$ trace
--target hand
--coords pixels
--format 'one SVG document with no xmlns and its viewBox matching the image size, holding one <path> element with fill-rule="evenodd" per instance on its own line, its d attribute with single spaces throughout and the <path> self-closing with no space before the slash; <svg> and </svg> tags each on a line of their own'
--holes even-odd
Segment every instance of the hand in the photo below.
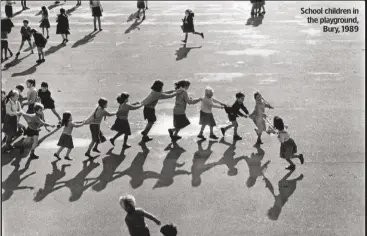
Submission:
<svg viewBox="0 0 367 236">
<path fill-rule="evenodd" d="M 156 223 L 157 225 L 161 225 L 161 223 L 158 219 Z"/>
</svg>

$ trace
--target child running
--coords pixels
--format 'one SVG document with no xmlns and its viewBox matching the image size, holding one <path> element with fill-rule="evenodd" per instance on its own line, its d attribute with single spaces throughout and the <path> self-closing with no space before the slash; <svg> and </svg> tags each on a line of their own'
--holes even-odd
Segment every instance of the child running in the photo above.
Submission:
<svg viewBox="0 0 367 236">
<path fill-rule="evenodd" d="M 7 99 L 6 106 L 6 114 L 4 124 L 3 131 L 6 135 L 6 145 L 4 149 L 4 151 L 9 151 L 13 149 L 14 149 L 11 144 L 11 143 L 13 139 L 16 135 L 18 131 L 18 127 L 19 119 L 18 113 L 21 109 L 21 106 L 18 100 L 19 96 L 19 92 L 15 90 L 11 90 L 8 95 L 6 101 Z"/>
<path fill-rule="evenodd" d="M 172 140 L 172 141 L 176 141 L 182 138 L 178 135 L 179 131 L 189 125 L 190 125 L 190 122 L 187 117 L 185 113 L 187 104 L 193 105 L 201 101 L 202 100 L 201 98 L 195 99 L 190 98 L 188 95 L 187 89 L 188 90 L 190 86 L 190 81 L 186 80 L 182 80 L 175 83 L 175 88 L 176 90 L 180 89 L 184 89 L 182 93 L 176 95 L 176 99 L 174 108 L 173 109 L 173 120 L 174 128 L 168 130 L 170 136 Z"/>
<path fill-rule="evenodd" d="M 225 107 L 225 109 L 228 114 L 228 116 L 229 120 L 232 124 L 225 127 L 221 128 L 221 131 L 224 137 L 226 131 L 231 128 L 234 127 L 234 132 L 233 139 L 236 140 L 243 140 L 241 139 L 243 138 L 238 135 L 238 123 L 236 119 L 240 116 L 243 117 L 247 118 L 246 114 L 247 115 L 249 115 L 249 113 L 247 109 L 243 104 L 245 97 L 245 95 L 241 92 L 240 92 L 236 94 L 236 100 L 232 106 L 233 107 Z M 242 114 L 240 111 L 241 108 L 244 111 L 246 115 Z"/>
<path fill-rule="evenodd" d="M 21 44 L 17 53 L 16 56 L 17 58 L 20 54 L 20 50 L 21 51 L 25 42 L 26 41 L 27 41 L 31 50 L 32 55 L 34 53 L 31 41 L 31 28 L 29 26 L 29 21 L 27 20 L 23 20 L 23 26 L 22 26 L 20 31 L 22 39 Z"/>
<path fill-rule="evenodd" d="M 185 34 L 185 39 L 181 41 L 187 44 L 188 34 L 189 33 L 191 33 L 199 35 L 203 38 L 204 38 L 204 34 L 202 33 L 196 32 L 194 28 L 194 14 L 191 10 L 187 9 L 185 12 L 185 16 L 184 19 L 182 19 L 183 22 L 182 29 Z"/>
<path fill-rule="evenodd" d="M 104 138 L 103 134 L 100 129 L 100 125 L 102 121 L 103 117 L 105 120 L 107 116 L 112 116 L 116 115 L 116 111 L 115 113 L 111 113 L 106 110 L 108 103 L 107 99 L 101 97 L 98 101 L 98 105 L 94 112 L 92 113 L 88 119 L 83 122 L 85 124 L 89 124 L 92 137 L 92 140 L 85 155 L 86 156 L 90 159 L 92 158 L 90 154 L 92 147 L 94 152 L 101 153 L 98 149 L 99 142 L 100 143 L 102 143 L 106 141 L 105 136 Z"/>
<path fill-rule="evenodd" d="M 44 32 L 46 28 L 47 37 L 45 38 L 49 39 L 49 33 L 50 23 L 48 17 L 49 16 L 48 9 L 44 6 L 42 6 L 41 10 L 42 14 L 42 18 L 40 22 L 41 23 L 40 26 L 42 29 L 42 33 L 44 36 Z"/>
<path fill-rule="evenodd" d="M 143 16 L 142 20 L 145 20 L 145 10 L 148 9 L 147 1 L 141 0 L 137 0 L 137 4 L 138 12 L 136 18 L 136 19 L 140 19 L 140 15 L 141 11 L 143 12 Z"/>
<path fill-rule="evenodd" d="M 156 120 L 155 108 L 157 104 L 160 99 L 165 99 L 172 98 L 178 94 L 183 92 L 183 89 L 162 92 L 164 84 L 161 80 L 156 80 L 153 84 L 151 88 L 151 93 L 140 103 L 144 105 L 144 109 L 143 111 L 144 115 L 144 119 L 148 121 L 148 122 L 145 128 L 141 133 L 143 135 L 142 140 L 143 142 L 147 142 L 152 140 L 153 139 L 148 136 L 148 134 Z"/>
<path fill-rule="evenodd" d="M 66 14 L 66 13 L 65 9 L 61 8 L 60 10 L 60 14 L 58 15 L 57 22 L 57 29 L 56 34 L 61 34 L 63 40 L 62 43 L 64 44 L 68 42 L 68 34 L 70 34 L 69 23 L 68 17 Z"/>
<path fill-rule="evenodd" d="M 38 32 L 34 29 L 31 30 L 31 35 L 33 35 L 35 44 L 37 47 L 39 58 L 40 59 L 35 62 L 37 63 L 41 63 L 45 62 L 45 56 L 43 50 L 45 47 L 47 43 L 47 39 L 40 33 Z"/>
<path fill-rule="evenodd" d="M 204 140 L 206 139 L 203 134 L 204 131 L 207 124 L 210 128 L 210 138 L 213 139 L 218 139 L 218 137 L 214 135 L 213 129 L 216 124 L 214 117 L 212 113 L 212 107 L 222 109 L 224 108 L 224 104 L 217 100 L 213 98 L 214 92 L 214 91 L 211 87 L 207 87 L 205 90 L 205 95 L 201 102 L 200 119 L 199 125 L 200 124 L 201 125 L 201 129 L 197 137 L 200 139 Z M 216 105 L 213 103 L 221 104 L 221 106 Z"/>
<path fill-rule="evenodd" d="M 51 110 L 55 116 L 56 116 L 59 121 L 58 128 L 61 127 L 61 118 L 60 116 L 55 109 L 55 101 L 52 99 L 51 94 L 51 93 L 48 88 L 48 83 L 44 82 L 42 82 L 41 85 L 41 89 L 38 90 L 38 94 L 37 94 L 41 101 L 42 105 L 43 105 L 45 110 L 47 109 L 51 109 Z"/>
<path fill-rule="evenodd" d="M 140 208 L 136 208 L 136 202 L 134 197 L 130 195 L 120 197 L 119 201 L 120 205 L 127 213 L 125 220 L 127 226 L 130 234 L 132 236 L 150 236 L 150 232 L 148 227 L 146 223 L 145 222 L 145 218 L 147 218 L 153 221 L 158 225 L 162 224 L 161 223 L 155 216 L 151 214 Z"/>
<path fill-rule="evenodd" d="M 129 94 L 124 92 L 125 93 L 123 93 L 117 97 L 117 101 L 120 105 L 116 115 L 117 117 L 114 124 L 110 129 L 118 132 L 114 137 L 110 139 L 111 144 L 114 146 L 115 144 L 115 140 L 119 137 L 124 134 L 124 139 L 123 148 L 126 149 L 130 147 L 132 147 L 131 146 L 127 144 L 128 136 L 131 135 L 131 131 L 130 126 L 128 119 L 128 115 L 130 110 L 136 110 L 142 107 L 143 105 L 138 103 L 136 104 L 128 104 L 129 99 L 130 95 Z"/>
<path fill-rule="evenodd" d="M 43 111 L 43 105 L 39 103 L 35 103 L 34 108 L 34 114 L 27 114 L 25 113 L 21 110 L 18 114 L 18 115 L 22 115 L 26 121 L 28 125 L 28 126 L 25 133 L 27 137 L 32 139 L 33 141 L 33 145 L 32 143 L 30 158 L 33 159 L 37 159 L 40 157 L 35 154 L 35 150 L 38 145 L 38 140 L 40 128 L 41 126 L 45 126 L 47 130 L 48 125 L 54 129 L 55 125 L 51 125 L 45 122 L 44 119 L 42 111 Z M 25 139 L 22 144 L 20 148 L 20 154 L 24 154 L 25 144 L 27 143 L 27 139 Z"/>
<path fill-rule="evenodd" d="M 56 153 L 54 153 L 54 156 L 60 160 L 62 158 L 58 157 L 65 147 L 66 148 L 68 149 L 64 158 L 66 160 L 72 160 L 70 157 L 70 153 L 74 147 L 73 142 L 72 134 L 73 128 L 77 128 L 83 126 L 84 124 L 85 123 L 77 122 L 73 123 L 71 113 L 68 111 L 63 113 L 63 117 L 62 119 L 61 126 L 65 126 L 62 133 L 57 145 L 60 146 L 60 147 Z"/>
<path fill-rule="evenodd" d="M 27 114 L 33 114 L 34 112 L 34 104 L 36 103 L 37 95 L 37 90 L 35 89 L 36 83 L 37 82 L 33 79 L 29 79 L 26 81 L 26 85 L 29 90 L 28 89 L 27 95 L 27 99 L 22 102 L 22 106 L 27 105 L 28 105 Z"/>
<path fill-rule="evenodd" d="M 256 104 L 254 110 L 249 116 L 253 121 L 257 127 L 257 130 L 255 127 L 255 131 L 257 135 L 257 140 L 256 144 L 263 144 L 262 139 L 261 141 L 261 136 L 264 131 L 266 131 L 266 126 L 264 118 L 266 118 L 265 112 L 265 108 L 273 109 L 273 107 L 264 100 L 259 92 L 254 93 L 254 98 L 256 102 Z"/>
</svg>

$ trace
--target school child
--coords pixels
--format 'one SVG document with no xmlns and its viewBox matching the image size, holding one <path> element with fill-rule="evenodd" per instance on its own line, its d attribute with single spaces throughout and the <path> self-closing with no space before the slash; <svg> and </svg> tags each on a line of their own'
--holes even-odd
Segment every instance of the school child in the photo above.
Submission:
<svg viewBox="0 0 367 236">
<path fill-rule="evenodd" d="M 101 21 L 100 18 L 102 15 L 103 10 L 99 0 L 90 0 L 90 6 L 92 11 L 92 15 L 94 18 L 94 31 L 97 31 L 96 22 L 98 19 L 99 30 L 102 31 L 101 25 Z"/>
<path fill-rule="evenodd" d="M 61 34 L 63 40 L 62 42 L 63 44 L 67 42 L 68 42 L 68 34 L 70 34 L 69 23 L 68 17 L 66 14 L 66 13 L 65 9 L 61 8 L 60 10 L 60 14 L 58 15 L 57 22 L 57 27 L 56 34 Z"/>
<path fill-rule="evenodd" d="M 42 18 L 40 22 L 41 23 L 40 26 L 42 29 L 42 33 L 44 36 L 44 32 L 46 28 L 47 37 L 45 38 L 49 39 L 49 33 L 50 23 L 48 17 L 49 16 L 48 9 L 44 6 L 42 6 L 41 10 L 42 14 Z"/>
<path fill-rule="evenodd" d="M 77 0 L 77 4 L 75 5 L 80 6 L 81 6 L 82 2 L 81 0 Z"/>
<path fill-rule="evenodd" d="M 21 5 L 23 10 L 24 10 L 31 9 L 26 6 L 27 2 L 26 0 L 21 0 Z"/>
<path fill-rule="evenodd" d="M 257 93 L 254 93 L 254 98 L 256 102 L 256 104 L 253 112 L 249 116 L 253 121 L 257 127 L 257 130 L 255 127 L 255 131 L 257 135 L 257 140 L 256 144 L 263 144 L 263 143 L 261 139 L 262 132 L 266 131 L 266 126 L 264 118 L 266 118 L 265 112 L 265 108 L 273 109 L 273 107 L 264 100 L 259 92 L 255 92 Z"/>
<path fill-rule="evenodd" d="M 181 27 L 182 29 L 185 34 L 185 39 L 181 41 L 185 43 L 186 43 L 188 38 L 188 33 L 191 33 L 199 35 L 203 38 L 204 38 L 204 34 L 202 33 L 196 32 L 194 28 L 194 14 L 191 10 L 187 9 L 185 12 L 185 16 L 183 20 L 182 18 L 183 24 Z"/>
<path fill-rule="evenodd" d="M 203 140 L 207 139 L 203 136 L 203 134 L 204 130 L 207 125 L 210 127 L 210 138 L 213 139 L 218 139 L 218 137 L 214 135 L 213 128 L 216 124 L 214 117 L 212 113 L 212 108 L 214 107 L 215 108 L 224 109 L 224 104 L 217 100 L 213 98 L 214 92 L 214 91 L 211 87 L 207 87 L 205 90 L 205 95 L 201 102 L 200 119 L 199 125 L 200 124 L 201 125 L 201 129 L 197 137 Z M 213 103 L 221 104 L 221 106 L 217 105 Z"/>
<path fill-rule="evenodd" d="M 37 82 L 33 79 L 29 79 L 26 81 L 26 85 L 29 90 L 28 89 L 27 95 L 27 99 L 24 101 L 22 103 L 23 107 L 24 105 L 28 105 L 27 114 L 33 114 L 34 112 L 34 104 L 36 103 L 37 95 L 37 90 L 35 89 L 36 83 Z"/>
<path fill-rule="evenodd" d="M 161 227 L 160 232 L 161 232 L 163 236 L 177 236 L 177 228 L 174 224 L 170 223 L 171 224 L 167 224 Z"/>
<path fill-rule="evenodd" d="M 187 104 L 193 105 L 196 104 L 201 101 L 201 98 L 195 99 L 190 98 L 188 95 L 187 89 L 188 90 L 190 86 L 190 81 L 186 80 L 182 80 L 176 83 L 175 84 L 175 88 L 176 90 L 180 89 L 184 89 L 182 93 L 176 95 L 176 99 L 174 108 L 173 109 L 173 120 L 174 128 L 168 130 L 170 136 L 173 141 L 176 141 L 182 138 L 178 135 L 179 131 L 189 125 L 190 125 L 190 122 L 187 117 L 185 113 Z"/>
<path fill-rule="evenodd" d="M 140 17 L 140 13 L 141 11 L 143 12 L 143 16 L 142 20 L 145 20 L 145 10 L 148 9 L 147 1 L 141 0 L 137 0 L 137 4 L 138 12 L 136 18 L 137 19 L 141 18 Z"/>
<path fill-rule="evenodd" d="M 33 35 L 35 44 L 36 44 L 38 52 L 39 58 L 40 59 L 35 62 L 37 63 L 41 63 L 45 62 L 44 54 L 43 50 L 45 47 L 47 43 L 47 39 L 40 33 L 35 30 L 36 29 L 32 29 L 31 31 L 31 35 Z"/>
<path fill-rule="evenodd" d="M 66 160 L 72 160 L 69 155 L 73 148 L 74 148 L 72 134 L 73 128 L 77 128 L 83 126 L 84 124 L 85 123 L 77 122 L 73 122 L 71 112 L 67 111 L 63 113 L 63 117 L 62 119 L 61 126 L 64 126 L 64 128 L 61 136 L 59 140 L 57 145 L 60 146 L 60 147 L 56 153 L 54 153 L 54 156 L 60 160 L 61 159 L 59 156 L 61 152 L 62 152 L 64 148 L 67 148 L 66 156 L 63 158 Z"/>
<path fill-rule="evenodd" d="M 51 110 L 55 116 L 56 116 L 59 121 L 58 127 L 62 126 L 61 125 L 61 118 L 60 116 L 55 109 L 55 101 L 52 99 L 51 94 L 51 93 L 48 88 L 48 83 L 44 82 L 42 82 L 41 85 L 41 89 L 39 89 L 37 95 L 39 98 L 45 110 L 47 109 L 51 109 Z"/>
<path fill-rule="evenodd" d="M 295 169 L 295 165 L 292 161 L 291 159 L 296 158 L 298 158 L 302 164 L 304 163 L 304 159 L 303 154 L 296 154 L 297 152 L 297 146 L 293 139 L 290 136 L 286 129 L 282 119 L 280 117 L 276 116 L 275 116 L 273 121 L 273 125 L 276 130 L 273 130 L 273 133 L 277 133 L 278 134 L 278 138 L 281 144 L 280 149 L 280 157 L 286 160 L 290 165 L 285 169 L 289 170 L 293 170 Z"/>
<path fill-rule="evenodd" d="M 256 4 L 255 15 L 260 16 L 266 15 L 265 14 L 265 9 L 264 4 L 265 6 L 265 0 L 255 0 Z M 262 13 L 261 11 L 262 9 Z"/>
<path fill-rule="evenodd" d="M 13 9 L 12 5 L 15 4 L 16 4 L 16 2 L 11 0 L 6 0 L 5 11 L 5 13 L 8 18 L 12 18 L 13 16 Z"/>
<path fill-rule="evenodd" d="M 32 143 L 30 158 L 33 159 L 37 159 L 40 157 L 35 154 L 35 150 L 38 145 L 38 140 L 40 128 L 41 126 L 45 126 L 47 130 L 47 126 L 54 128 L 55 126 L 56 125 L 51 125 L 45 122 L 44 119 L 42 111 L 43 111 L 43 105 L 39 103 L 35 103 L 34 108 L 34 114 L 28 114 L 24 113 L 21 109 L 18 114 L 22 115 L 26 121 L 28 125 L 28 126 L 25 133 L 27 137 L 32 139 L 33 141 L 33 145 Z M 24 154 L 25 144 L 27 143 L 27 139 L 25 139 L 20 148 L 20 154 Z"/>
<path fill-rule="evenodd" d="M 109 140 L 114 147 L 114 143 L 117 138 L 124 134 L 124 139 L 123 148 L 125 149 L 131 147 L 131 146 L 127 144 L 128 136 L 131 135 L 131 131 L 130 126 L 128 119 L 128 115 L 130 110 L 135 110 L 140 108 L 144 105 L 138 103 L 136 104 L 128 104 L 129 100 L 129 94 L 124 92 L 125 93 L 123 93 L 117 97 L 117 101 L 120 105 L 116 115 L 117 117 L 114 124 L 110 129 L 118 132 L 114 137 Z"/>
<path fill-rule="evenodd" d="M 13 54 L 9 47 L 8 40 L 8 36 L 11 32 L 11 31 L 14 26 L 14 25 L 10 18 L 6 18 L 1 20 L 1 57 L 2 61 L 4 60 L 3 53 L 4 51 L 5 60 L 9 59 L 8 58 L 7 55 L 7 52 L 9 52 L 11 58 L 13 55 Z"/>
<path fill-rule="evenodd" d="M 27 25 L 29 25 L 29 21 L 27 20 L 23 20 L 23 26 L 22 26 L 20 31 L 22 38 L 21 44 L 19 49 L 16 55 L 18 57 L 20 55 L 20 51 L 21 51 L 26 40 L 27 42 L 28 40 L 29 47 L 31 48 L 31 52 L 33 55 L 33 49 L 31 41 L 31 28 Z"/>
<path fill-rule="evenodd" d="M 91 158 L 90 153 L 93 147 L 93 151 L 99 153 L 98 147 L 99 143 L 102 143 L 106 141 L 106 139 L 100 129 L 100 125 L 102 121 L 103 117 L 105 120 L 107 116 L 112 116 L 116 115 L 116 112 L 112 113 L 111 113 L 106 110 L 108 103 L 107 99 L 103 98 L 98 99 L 98 105 L 94 112 L 90 115 L 88 119 L 84 121 L 84 124 L 89 124 L 90 129 L 92 137 L 92 140 L 85 155 L 86 156 L 90 158 Z"/>
<path fill-rule="evenodd" d="M 131 236 L 150 236 L 150 232 L 148 227 L 146 223 L 145 222 L 145 218 L 149 218 L 148 219 L 153 221 L 158 225 L 162 224 L 161 223 L 155 216 L 148 212 L 140 208 L 136 208 L 136 202 L 134 197 L 130 195 L 125 195 L 127 196 L 120 197 L 119 202 L 120 206 L 127 212 L 127 214 L 125 218 L 125 222 L 128 228 L 129 232 Z"/>
<path fill-rule="evenodd" d="M 22 102 L 27 99 L 23 97 L 21 93 L 24 91 L 24 86 L 21 84 L 17 85 L 15 88 L 19 93 L 19 98 L 18 100 L 22 106 Z"/>
<path fill-rule="evenodd" d="M 161 80 L 156 80 L 153 84 L 151 88 L 151 93 L 141 102 L 144 106 L 143 115 L 144 113 L 144 119 L 148 121 L 148 122 L 145 128 L 141 133 L 143 135 L 142 140 L 143 142 L 147 142 L 152 140 L 153 139 L 148 136 L 148 134 L 156 120 L 157 120 L 155 112 L 155 108 L 157 104 L 160 99 L 165 99 L 172 98 L 178 94 L 178 93 L 182 93 L 184 91 L 182 89 L 163 92 L 162 93 L 164 84 Z"/>
<path fill-rule="evenodd" d="M 14 149 L 11 145 L 11 142 L 13 138 L 17 135 L 19 119 L 18 113 L 21 109 L 21 106 L 18 100 L 19 96 L 19 92 L 15 90 L 11 90 L 7 96 L 6 101 L 6 115 L 5 117 L 3 131 L 6 135 L 6 145 L 4 149 L 6 151 L 8 151 Z"/>
<path fill-rule="evenodd" d="M 3 126 L 4 121 L 6 114 L 6 92 L 3 88 L 1 91 L 1 124 L 3 128 Z"/>
<path fill-rule="evenodd" d="M 249 113 L 247 109 L 243 104 L 245 97 L 245 95 L 241 92 L 240 92 L 236 94 L 236 100 L 232 106 L 233 107 L 225 107 L 225 109 L 228 114 L 228 118 L 229 120 L 232 124 L 225 127 L 221 128 L 221 131 L 224 137 L 226 131 L 231 128 L 234 127 L 234 132 L 233 139 L 236 140 L 242 140 L 242 137 L 239 136 L 237 130 L 238 132 L 238 123 L 236 119 L 240 116 L 243 117 L 247 118 L 246 114 L 247 115 L 249 115 Z M 246 115 L 242 114 L 240 111 L 241 108 L 244 111 Z"/>
</svg>

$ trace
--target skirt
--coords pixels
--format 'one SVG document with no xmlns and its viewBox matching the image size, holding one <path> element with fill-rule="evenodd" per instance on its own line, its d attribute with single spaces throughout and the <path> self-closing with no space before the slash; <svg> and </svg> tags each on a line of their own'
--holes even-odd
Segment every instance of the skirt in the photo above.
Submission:
<svg viewBox="0 0 367 236">
<path fill-rule="evenodd" d="M 30 104 L 29 103 L 28 108 L 26 112 L 28 114 L 34 114 L 35 113 L 34 108 L 34 104 Z"/>
<path fill-rule="evenodd" d="M 100 130 L 100 125 L 98 124 L 91 124 L 90 127 L 90 129 L 92 137 L 92 141 L 98 143 L 102 143 L 106 141 L 106 139 L 103 134 Z"/>
<path fill-rule="evenodd" d="M 187 117 L 186 114 L 174 114 L 173 116 L 173 120 L 174 128 L 178 129 L 182 129 L 191 124 L 190 123 L 190 122 Z"/>
<path fill-rule="evenodd" d="M 258 116 L 257 117 L 254 113 L 249 116 L 253 121 L 257 128 L 259 132 L 263 132 L 266 131 L 266 127 L 265 120 L 262 118 Z"/>
<path fill-rule="evenodd" d="M 102 12 L 100 7 L 93 7 L 92 10 L 92 16 L 95 17 L 101 17 L 102 16 Z"/>
<path fill-rule="evenodd" d="M 156 121 L 157 119 L 155 114 L 155 110 L 154 108 L 144 107 L 143 111 L 144 119 L 151 123 L 157 122 Z"/>
<path fill-rule="evenodd" d="M 57 25 L 56 32 L 56 34 L 68 34 L 66 35 L 70 34 L 70 32 L 68 28 L 61 26 Z"/>
<path fill-rule="evenodd" d="M 39 131 L 37 130 L 30 129 L 28 126 L 27 129 L 25 131 L 24 135 L 29 136 L 27 137 L 39 136 Z"/>
<path fill-rule="evenodd" d="M 73 141 L 73 139 L 71 135 L 63 134 L 62 134 L 59 140 L 57 145 L 61 147 L 64 147 L 70 149 L 74 148 Z"/>
<path fill-rule="evenodd" d="M 138 1 L 137 4 L 137 8 L 140 9 L 145 9 L 145 2 L 143 1 Z"/>
<path fill-rule="evenodd" d="M 128 120 L 116 118 L 115 122 L 111 128 L 111 130 L 118 131 L 116 132 L 122 133 L 126 135 L 131 135 L 131 131 L 130 126 Z"/>
<path fill-rule="evenodd" d="M 200 119 L 199 124 L 202 125 L 216 126 L 216 123 L 214 117 L 212 113 L 206 113 L 202 111 L 200 111 Z"/>
<path fill-rule="evenodd" d="M 4 122 L 3 131 L 6 135 L 11 136 L 17 135 L 16 134 L 18 130 L 18 123 L 17 116 L 11 116 L 7 114 L 4 119 Z"/>
<path fill-rule="evenodd" d="M 293 154 L 297 153 L 297 146 L 293 139 L 291 138 L 289 138 L 286 142 L 282 143 L 281 142 L 280 151 L 280 157 L 285 159 L 289 159 L 293 157 Z"/>
<path fill-rule="evenodd" d="M 5 5 L 5 13 L 8 18 L 14 17 L 13 16 L 13 10 L 12 6 L 8 5 Z"/>
<path fill-rule="evenodd" d="M 41 21 L 40 27 L 43 28 L 48 28 L 46 29 L 50 28 L 50 23 L 48 19 L 45 19 Z"/>
<path fill-rule="evenodd" d="M 42 105 L 44 106 L 44 109 L 55 109 L 55 102 L 50 100 L 51 101 L 42 101 Z"/>
</svg>

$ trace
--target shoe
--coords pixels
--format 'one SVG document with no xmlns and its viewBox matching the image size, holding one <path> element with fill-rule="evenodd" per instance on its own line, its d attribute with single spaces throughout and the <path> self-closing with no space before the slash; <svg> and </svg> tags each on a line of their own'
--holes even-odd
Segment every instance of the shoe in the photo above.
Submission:
<svg viewBox="0 0 367 236">
<path fill-rule="evenodd" d="M 40 62 L 41 64 L 42 59 L 41 61 L 40 59 L 35 62 L 39 64 Z"/>
<path fill-rule="evenodd" d="M 100 28 L 99 27 L 99 31 L 102 31 L 104 29 Z"/>
<path fill-rule="evenodd" d="M 181 139 L 183 137 L 179 136 L 173 136 L 172 139 L 173 142 L 175 142 Z"/>
<path fill-rule="evenodd" d="M 19 57 L 20 53 L 21 52 L 17 52 L 16 55 L 16 57 Z"/>
<path fill-rule="evenodd" d="M 85 155 L 87 157 L 91 158 L 90 152 L 86 152 Z"/>
<path fill-rule="evenodd" d="M 48 39 L 49 39 L 49 36 L 45 37 Z"/>
<path fill-rule="evenodd" d="M 304 164 L 304 159 L 303 154 L 300 154 L 299 157 L 301 164 Z"/>
<path fill-rule="evenodd" d="M 57 128 L 60 128 L 61 126 L 61 120 L 60 120 L 57 125 Z"/>
<path fill-rule="evenodd" d="M 34 54 L 34 51 L 32 49 L 31 54 Z"/>
<path fill-rule="evenodd" d="M 41 63 L 44 63 L 45 61 L 45 59 L 43 59 L 42 58 Z"/>
<path fill-rule="evenodd" d="M 97 28 L 94 28 L 94 31 L 97 31 Z"/>
<path fill-rule="evenodd" d="M 61 159 L 57 153 L 54 153 L 54 158 L 55 156 L 58 160 L 62 160 Z"/>
<path fill-rule="evenodd" d="M 65 39 L 65 43 L 66 43 L 70 40 L 67 39 Z"/>
<path fill-rule="evenodd" d="M 184 43 L 187 43 L 187 41 L 185 40 L 180 40 Z"/>
<path fill-rule="evenodd" d="M 12 51 L 11 53 L 10 51 L 10 57 L 14 56 L 13 55 Z"/>
<path fill-rule="evenodd" d="M 226 132 L 225 128 L 222 128 L 220 129 L 223 136 L 225 136 L 225 132 Z"/>
<path fill-rule="evenodd" d="M 204 34 L 202 33 L 200 34 L 203 39 L 204 39 Z"/>
<path fill-rule="evenodd" d="M 130 145 L 126 144 L 124 144 L 123 147 L 125 149 L 127 149 L 131 147 Z"/>
<path fill-rule="evenodd" d="M 209 136 L 211 137 L 209 138 L 217 140 L 219 138 L 213 134 Z"/>
<path fill-rule="evenodd" d="M 148 142 L 154 140 L 148 136 L 143 136 L 142 139 L 143 142 Z"/>
<path fill-rule="evenodd" d="M 96 148 L 93 148 L 92 151 L 99 153 L 101 152 Z"/>
<path fill-rule="evenodd" d="M 67 160 L 72 161 L 72 160 L 69 156 L 65 156 L 64 159 Z"/>
<path fill-rule="evenodd" d="M 173 130 L 172 129 L 168 129 L 169 135 L 171 139 L 173 136 Z"/>
<path fill-rule="evenodd" d="M 200 133 L 197 137 L 200 139 L 205 140 L 207 139 L 201 134 Z"/>
<path fill-rule="evenodd" d="M 234 135 L 233 138 L 235 140 L 243 140 L 241 139 L 243 138 L 238 135 Z"/>
<path fill-rule="evenodd" d="M 263 144 L 262 140 L 261 139 L 257 139 L 256 145 L 257 144 Z"/>
<path fill-rule="evenodd" d="M 114 147 L 115 145 L 114 140 L 112 138 L 109 140 Z"/>
<path fill-rule="evenodd" d="M 295 170 L 296 166 L 295 165 L 291 165 L 285 168 L 287 170 Z"/>
<path fill-rule="evenodd" d="M 37 154 L 32 153 L 31 152 L 30 159 L 39 159 L 39 156 L 35 155 Z"/>
</svg>

